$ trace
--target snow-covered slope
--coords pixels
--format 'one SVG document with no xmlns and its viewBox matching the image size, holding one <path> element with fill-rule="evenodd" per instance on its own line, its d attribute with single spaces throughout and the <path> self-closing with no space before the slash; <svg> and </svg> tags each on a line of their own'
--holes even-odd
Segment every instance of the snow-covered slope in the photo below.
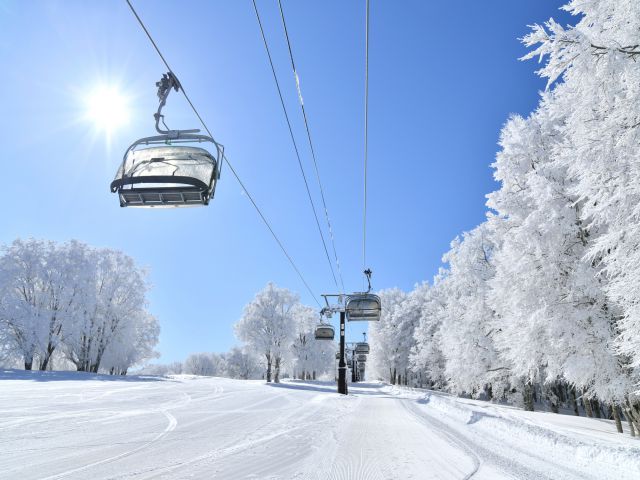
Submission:
<svg viewBox="0 0 640 480">
<path fill-rule="evenodd" d="M 230 479 L 473 479 L 527 478 L 614 479 L 637 478 L 640 470 L 640 442 L 615 433 L 610 422 L 540 413 L 533 413 L 426 392 L 416 392 L 373 383 L 351 386 L 349 397 L 336 395 L 333 384 L 287 382 L 278 386 L 261 382 L 195 377 L 111 377 L 79 374 L 0 371 L 0 479 L 149 479 L 153 478 Z"/>
</svg>

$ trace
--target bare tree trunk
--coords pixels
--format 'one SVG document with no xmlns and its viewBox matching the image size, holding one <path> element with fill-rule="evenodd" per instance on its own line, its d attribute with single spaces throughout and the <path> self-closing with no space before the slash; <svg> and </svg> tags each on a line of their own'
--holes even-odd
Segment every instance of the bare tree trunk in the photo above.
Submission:
<svg viewBox="0 0 640 480">
<path fill-rule="evenodd" d="M 316 372 L 315 369 L 312 373 L 312 380 L 316 380 Z"/>
<path fill-rule="evenodd" d="M 549 393 L 546 397 L 549 399 L 551 411 L 556 414 L 559 413 L 559 400 L 557 384 L 553 384 L 548 389 Z"/>
<path fill-rule="evenodd" d="M 579 412 L 578 405 L 576 398 L 576 394 L 575 389 L 574 387 L 571 387 L 569 393 L 569 397 L 574 413 L 574 415 L 579 416 Z"/>
<path fill-rule="evenodd" d="M 635 429 L 640 435 L 640 405 L 637 403 L 632 403 L 627 397 L 626 404 L 625 415 L 635 428 Z"/>
<path fill-rule="evenodd" d="M 567 384 L 563 382 L 559 382 L 561 383 L 558 383 L 558 390 L 557 388 L 559 398 L 559 402 L 562 404 L 566 403 L 567 399 L 568 399 L 567 390 Z"/>
<path fill-rule="evenodd" d="M 274 383 L 280 383 L 279 374 L 280 376 L 280 365 L 281 359 L 279 356 L 275 358 L 274 373 Z"/>
<path fill-rule="evenodd" d="M 611 404 L 610 409 L 611 409 L 618 433 L 623 433 L 623 430 L 620 415 L 619 406 L 614 404 Z"/>
<path fill-rule="evenodd" d="M 266 379 L 267 383 L 270 383 L 271 381 L 272 367 L 272 361 L 271 356 L 270 354 L 266 354 L 267 364 Z"/>
<path fill-rule="evenodd" d="M 524 411 L 534 411 L 533 388 L 532 383 L 525 383 L 523 391 Z"/>
<path fill-rule="evenodd" d="M 632 418 L 630 414 L 628 409 L 624 409 L 624 413 L 627 420 L 631 437 L 635 437 L 636 435 Z"/>
<path fill-rule="evenodd" d="M 592 418 L 593 418 L 593 412 L 591 403 L 589 399 L 584 396 L 584 391 L 583 393 L 582 400 L 585 410 L 587 417 Z"/>
<path fill-rule="evenodd" d="M 597 399 L 593 399 L 592 402 L 592 409 L 595 414 L 596 418 L 597 418 L 599 419 L 603 417 L 601 415 L 600 404 Z"/>
<path fill-rule="evenodd" d="M 48 365 L 52 354 L 55 349 L 55 345 L 54 347 L 51 342 L 49 342 L 46 349 L 45 354 L 40 364 L 39 368 L 42 372 L 43 371 L 47 370 Z"/>
</svg>

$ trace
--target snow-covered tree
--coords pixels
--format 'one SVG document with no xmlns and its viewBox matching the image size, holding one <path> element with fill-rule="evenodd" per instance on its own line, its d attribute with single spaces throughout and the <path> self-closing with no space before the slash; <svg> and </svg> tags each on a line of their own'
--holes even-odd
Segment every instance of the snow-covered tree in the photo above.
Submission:
<svg viewBox="0 0 640 480">
<path fill-rule="evenodd" d="M 196 353 L 188 356 L 187 358 L 183 363 L 184 373 L 194 375 L 207 376 L 211 376 L 215 373 L 213 363 L 209 354 L 203 353 Z"/>
<path fill-rule="evenodd" d="M 97 372 L 100 368 L 103 357 L 112 344 L 112 357 L 120 347 L 123 357 L 138 357 L 137 361 L 154 356 L 152 348 L 157 342 L 158 332 L 157 321 L 146 312 L 146 295 L 149 289 L 145 276 L 145 272 L 136 266 L 132 258 L 118 251 L 107 249 L 100 249 L 92 252 L 94 260 L 93 278 L 91 284 L 91 291 L 88 295 L 84 307 L 77 317 L 75 326 L 65 342 L 69 359 L 76 365 L 79 370 Z M 139 342 L 135 352 L 131 350 L 133 343 L 126 342 Z"/>
<path fill-rule="evenodd" d="M 551 20 L 543 26 L 536 25 L 524 40 L 527 46 L 536 46 L 526 58 L 546 58 L 546 64 L 539 73 L 548 79 L 553 112 L 564 112 L 565 118 L 559 133 L 562 143 L 555 160 L 566 172 L 570 194 L 579 210 L 579 219 L 588 237 L 586 244 L 587 261 L 598 269 L 605 299 L 599 301 L 599 315 L 608 321 L 596 321 L 596 335 L 600 344 L 606 336 L 617 335 L 618 350 L 621 355 L 617 360 L 625 375 L 616 372 L 616 365 L 595 372 L 589 391 L 604 400 L 620 402 L 623 395 L 628 409 L 640 422 L 640 410 L 629 389 L 629 380 L 637 382 L 637 375 L 632 371 L 639 366 L 640 308 L 636 299 L 640 291 L 640 277 L 636 267 L 639 261 L 640 213 L 638 206 L 640 199 L 638 156 L 640 152 L 640 141 L 638 103 L 640 99 L 640 74 L 636 61 L 640 54 L 640 4 L 632 0 L 621 0 L 601 2 L 580 2 L 573 0 L 563 8 L 580 17 L 575 27 L 565 28 Z M 582 376 L 584 368 L 574 365 L 573 370 Z M 590 333 L 585 339 L 591 343 L 593 338 Z M 599 358 L 590 362 L 600 366 Z"/>
<path fill-rule="evenodd" d="M 408 295 L 398 288 L 381 290 L 378 294 L 381 300 L 382 309 L 380 321 L 370 323 L 369 332 L 369 339 L 371 346 L 371 352 L 369 356 L 367 368 L 372 374 L 382 378 L 387 378 L 391 384 L 395 384 L 399 373 L 403 372 L 408 361 L 409 349 L 405 348 L 404 341 L 412 341 L 403 337 L 403 332 L 399 327 L 403 320 L 401 316 L 401 308 Z"/>
<path fill-rule="evenodd" d="M 243 316 L 235 326 L 235 330 L 237 337 L 248 345 L 248 347 L 262 355 L 266 363 L 266 382 L 271 382 L 273 370 L 273 380 L 279 383 L 280 371 L 283 362 L 290 353 L 290 347 L 294 340 L 296 332 L 295 323 L 295 313 L 299 303 L 299 297 L 289 290 L 278 287 L 272 283 L 268 283 L 262 291 L 258 292 L 252 301 L 245 306 Z"/>
<path fill-rule="evenodd" d="M 315 329 L 318 324 L 318 313 L 311 307 L 300 305 L 294 310 L 295 324 L 295 336 L 292 345 L 293 362 L 294 372 L 302 379 L 314 378 L 321 374 L 327 373 L 333 366 L 335 356 L 336 346 L 335 342 L 315 339 Z"/>
<path fill-rule="evenodd" d="M 246 350 L 236 346 L 234 347 L 228 352 L 224 354 L 225 363 L 226 367 L 225 372 L 225 376 L 232 378 L 243 379 L 247 379 L 256 378 L 259 370 L 259 364 L 258 360 L 254 354 Z"/>
<path fill-rule="evenodd" d="M 409 360 L 411 369 L 417 377 L 417 382 L 420 387 L 426 386 L 437 389 L 444 389 L 446 384 L 444 373 L 445 359 L 442 351 L 439 333 L 444 317 L 444 308 L 446 304 L 446 293 L 444 280 L 447 274 L 446 270 L 441 268 L 431 287 L 426 282 L 415 289 L 411 294 L 419 306 L 419 310 L 415 313 L 419 313 L 418 322 L 414 331 L 414 345 L 411 350 Z"/>
<path fill-rule="evenodd" d="M 105 370 L 123 372 L 131 366 L 153 356 L 153 347 L 158 343 L 158 322 L 146 312 L 146 294 L 149 288 L 144 278 L 144 272 L 137 267 L 131 258 L 120 252 L 104 249 L 96 250 L 76 241 L 59 244 L 30 239 L 26 241 L 18 239 L 4 249 L 0 259 L 0 333 L 3 351 L 22 358 L 26 370 L 36 366 L 41 369 L 47 369 L 53 353 L 63 352 L 80 370 L 98 372 L 103 356 L 108 353 L 110 366 Z"/>
<path fill-rule="evenodd" d="M 43 370 L 47 368 L 50 357 L 68 333 L 73 324 L 74 316 L 85 299 L 82 292 L 86 285 L 87 278 L 86 271 L 90 266 L 86 264 L 83 254 L 86 247 L 78 242 L 70 242 L 63 245 L 31 239 L 25 241 L 18 239 L 4 249 L 0 262 L 0 282 L 3 293 L 0 303 L 0 320 L 2 327 L 12 340 L 15 348 L 23 358 L 26 370 L 32 368 L 34 359 L 38 360 L 38 367 Z"/>
<path fill-rule="evenodd" d="M 105 350 L 100 366 L 103 371 L 123 375 L 133 366 L 160 356 L 154 349 L 159 340 L 160 327 L 155 317 L 145 311 L 141 311 L 136 314 L 126 318 Z"/>
<path fill-rule="evenodd" d="M 543 26 L 535 25 L 523 42 L 533 50 L 525 58 L 547 59 L 539 73 L 548 79 L 548 87 L 535 111 L 525 118 L 513 115 L 502 130 L 499 153 L 493 166 L 501 188 L 488 196 L 488 220 L 454 242 L 443 260 L 450 265 L 437 276 L 433 286 L 416 297 L 416 306 L 402 301 L 403 319 L 421 311 L 413 337 L 411 369 L 435 385 L 455 392 L 482 393 L 512 399 L 515 391 L 530 409 L 543 396 L 555 412 L 562 401 L 569 401 L 577 415 L 580 397 L 587 414 L 600 415 L 601 404 L 607 404 L 615 419 L 619 420 L 618 405 L 622 405 L 628 418 L 640 429 L 640 399 L 637 394 L 640 360 L 640 272 L 640 164 L 640 71 L 636 65 L 640 55 L 640 3 L 632 0 L 584 1 L 572 0 L 563 8 L 576 15 L 576 26 L 566 28 L 551 20 Z M 372 351 L 381 353 L 374 364 L 394 361 L 398 323 L 391 315 L 372 329 Z"/>
<path fill-rule="evenodd" d="M 487 303 L 488 282 L 494 274 L 492 257 L 495 244 L 486 223 L 452 241 L 451 249 L 442 259 L 449 264 L 448 273 L 441 287 L 445 289 L 447 293 L 442 324 L 440 326 L 440 342 L 445 361 L 445 373 L 451 389 L 457 393 L 481 394 L 492 381 L 497 368 L 501 367 L 493 340 L 494 328 L 494 313 Z"/>
</svg>

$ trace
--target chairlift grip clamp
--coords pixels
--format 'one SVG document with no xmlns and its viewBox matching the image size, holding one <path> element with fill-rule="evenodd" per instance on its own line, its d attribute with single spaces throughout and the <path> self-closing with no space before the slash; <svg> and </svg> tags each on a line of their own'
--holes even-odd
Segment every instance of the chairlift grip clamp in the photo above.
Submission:
<svg viewBox="0 0 640 480">
<path fill-rule="evenodd" d="M 362 273 L 364 273 L 367 279 L 368 283 L 368 288 L 367 292 L 368 294 L 371 290 L 371 282 L 372 270 L 369 268 L 368 268 Z"/>
</svg>

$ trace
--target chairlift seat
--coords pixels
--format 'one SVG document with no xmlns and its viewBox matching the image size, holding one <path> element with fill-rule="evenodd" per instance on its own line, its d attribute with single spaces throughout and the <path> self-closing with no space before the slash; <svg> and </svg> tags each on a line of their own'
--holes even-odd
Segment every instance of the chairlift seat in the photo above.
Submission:
<svg viewBox="0 0 640 480">
<path fill-rule="evenodd" d="M 361 354 L 369 354 L 370 352 L 370 348 L 368 343 L 364 342 L 359 342 L 358 344 L 357 342 L 355 349 L 356 353 Z"/>
<path fill-rule="evenodd" d="M 359 354 L 358 356 L 357 354 L 357 359 L 358 363 L 365 363 L 367 359 L 367 355 L 363 354 Z"/>
<path fill-rule="evenodd" d="M 205 148 L 179 145 L 166 145 L 134 150 L 135 143 L 127 152 L 111 186 L 111 192 L 118 193 L 121 207 L 174 207 L 207 205 L 214 194 L 216 183 L 219 178 L 219 163 Z"/>
<path fill-rule="evenodd" d="M 316 327 L 315 332 L 315 340 L 333 340 L 335 336 L 334 326 L 327 324 L 321 324 Z"/>
<path fill-rule="evenodd" d="M 357 293 L 349 296 L 347 300 L 345 308 L 346 314 L 346 319 L 349 321 L 379 321 L 381 314 L 381 300 L 377 295 L 368 293 Z"/>
</svg>

